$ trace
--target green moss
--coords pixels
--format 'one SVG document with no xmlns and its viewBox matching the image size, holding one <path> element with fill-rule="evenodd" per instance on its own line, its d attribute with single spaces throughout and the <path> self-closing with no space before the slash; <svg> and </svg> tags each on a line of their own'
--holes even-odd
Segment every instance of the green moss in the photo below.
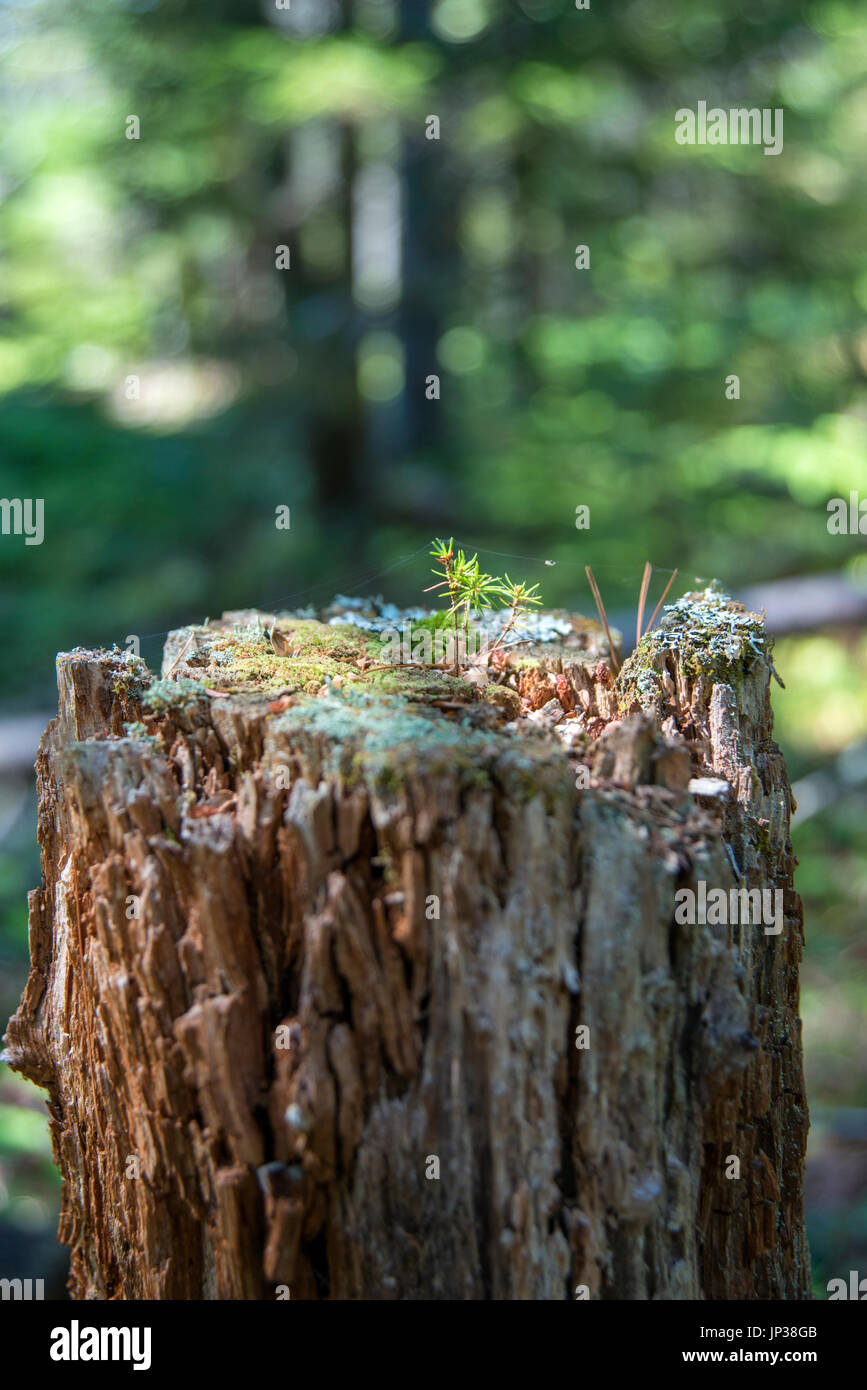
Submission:
<svg viewBox="0 0 867 1390">
<path fill-rule="evenodd" d="M 771 845 L 769 831 L 767 826 L 757 825 L 755 829 L 755 843 L 758 853 L 763 857 L 771 854 Z"/>
<path fill-rule="evenodd" d="M 377 635 L 348 624 L 328 625 L 311 619 L 277 618 L 277 627 L 287 640 L 288 655 L 277 655 L 272 648 L 263 625 L 187 628 L 176 634 L 180 651 L 191 633 L 197 639 L 180 668 L 189 674 L 200 669 L 207 672 L 219 689 L 234 694 L 267 694 L 281 690 L 314 694 L 335 681 L 340 689 L 368 687 L 383 696 L 400 696 L 419 705 L 442 699 L 475 702 L 475 690 L 470 684 L 444 670 L 415 664 L 384 665 L 391 643 L 383 643 Z M 414 621 L 412 625 L 435 629 L 447 626 L 445 613 Z"/>
<path fill-rule="evenodd" d="M 351 625 L 326 625 L 313 620 L 290 620 L 282 621 L 278 620 L 277 625 L 291 643 L 293 651 L 297 652 L 297 658 L 277 658 L 278 662 L 296 659 L 316 663 L 322 660 L 328 660 L 343 664 L 356 661 L 366 653 L 368 642 L 367 634 Z"/>
<path fill-rule="evenodd" d="M 391 762 L 383 762 L 371 769 L 372 774 L 371 779 L 378 794 L 384 798 L 399 794 L 404 780 L 397 768 Z M 353 768 L 355 781 L 363 780 L 366 770 L 364 757 L 357 757 L 354 761 Z"/>
<path fill-rule="evenodd" d="M 573 795 L 573 777 L 566 759 L 552 759 L 550 743 L 540 735 L 536 737 L 527 737 L 507 747 L 497 766 L 497 778 L 510 801 L 527 803 L 538 797 L 542 798 L 546 811 L 551 815 L 564 801 L 571 802 Z"/>
<path fill-rule="evenodd" d="M 473 697 L 471 688 L 446 673 L 412 665 L 381 668 L 385 646 L 376 636 L 349 625 L 330 626 L 311 620 L 278 620 L 278 627 L 287 639 L 290 654 L 284 656 L 274 653 L 263 628 L 251 627 L 197 631 L 198 645 L 189 666 L 204 666 L 217 672 L 220 688 L 237 692 L 244 690 L 264 693 L 279 689 L 314 692 L 339 677 L 341 684 L 373 687 L 385 694 L 402 694 L 413 699 Z"/>
<path fill-rule="evenodd" d="M 401 641 L 406 637 L 411 650 L 417 633 L 423 630 L 433 634 L 442 629 L 452 634 L 454 630 L 454 619 L 446 609 L 420 617 L 415 615 L 400 622 L 396 621 L 383 631 L 390 634 L 397 632 Z M 369 633 L 368 637 L 372 650 L 382 654 L 391 649 L 394 639 L 392 635 L 383 635 L 379 633 Z"/>
<path fill-rule="evenodd" d="M 293 681 L 287 681 L 285 663 L 271 652 L 264 650 L 260 653 L 235 656 L 230 669 L 221 672 L 221 684 L 239 684 L 259 689 L 276 688 L 292 684 L 301 683 L 293 668 Z"/>
<path fill-rule="evenodd" d="M 312 682 L 317 690 L 329 679 L 339 676 L 349 680 L 361 680 L 361 676 L 343 662 L 325 657 L 318 660 L 280 657 L 269 651 L 237 658 L 223 676 L 223 681 L 260 690 L 294 688 L 307 688 Z"/>
<path fill-rule="evenodd" d="M 520 715 L 522 706 L 521 698 L 517 692 L 508 687 L 491 683 L 485 688 L 483 693 L 485 701 L 499 709 L 508 719 L 515 719 Z"/>
<path fill-rule="evenodd" d="M 435 698 L 473 700 L 474 688 L 467 682 L 446 672 L 417 665 L 396 666 L 389 670 L 372 673 L 368 682 L 385 694 L 403 695 L 408 699 L 421 700 Z"/>
<path fill-rule="evenodd" d="M 413 618 L 412 623 L 413 631 L 424 627 L 433 633 L 441 629 L 454 630 L 454 619 L 447 609 L 433 613 L 426 617 L 420 618 Z"/>
<path fill-rule="evenodd" d="M 400 866 L 395 860 L 391 852 L 386 846 L 382 846 L 376 856 L 371 860 L 371 864 L 380 869 L 383 877 L 384 883 L 388 886 L 398 886 L 402 881 L 402 875 Z"/>
</svg>

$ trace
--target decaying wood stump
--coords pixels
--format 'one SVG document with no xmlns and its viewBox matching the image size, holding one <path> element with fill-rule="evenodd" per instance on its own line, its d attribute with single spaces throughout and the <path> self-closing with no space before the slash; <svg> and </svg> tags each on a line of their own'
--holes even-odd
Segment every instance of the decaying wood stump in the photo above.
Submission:
<svg viewBox="0 0 867 1390">
<path fill-rule="evenodd" d="M 48 1090 L 55 1155 L 64 1179 L 60 1238 L 72 1246 L 70 1292 L 84 1298 L 566 1299 L 808 1298 L 810 1278 L 801 1209 L 806 1120 L 798 1004 L 802 911 L 792 887 L 789 779 L 771 732 L 769 644 L 759 619 L 712 589 L 674 604 L 613 681 L 595 622 L 573 618 L 557 638 L 511 655 L 486 689 L 430 668 L 376 669 L 377 636 L 356 626 L 283 617 L 289 656 L 274 655 L 260 628 L 274 616 L 243 613 L 171 635 L 160 681 L 126 654 L 78 650 L 58 658 L 59 714 L 44 736 L 38 762 L 43 883 L 31 896 L 31 974 L 6 1038 L 11 1065 Z M 781 931 L 756 923 L 679 925 L 676 892 L 716 888 L 781 890 Z"/>
</svg>

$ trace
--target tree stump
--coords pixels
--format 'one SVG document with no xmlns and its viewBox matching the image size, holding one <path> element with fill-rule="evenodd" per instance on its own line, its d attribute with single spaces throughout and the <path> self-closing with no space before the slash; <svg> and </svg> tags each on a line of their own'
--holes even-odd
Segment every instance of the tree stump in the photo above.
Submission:
<svg viewBox="0 0 867 1390">
<path fill-rule="evenodd" d="M 6 1037 L 10 1064 L 48 1091 L 55 1157 L 64 1178 L 60 1238 L 72 1247 L 70 1293 L 86 1299 L 566 1299 L 807 1299 L 811 1275 L 801 1213 L 807 1123 L 798 1003 L 802 908 L 792 888 L 789 779 L 771 730 L 769 642 L 760 619 L 712 588 L 678 601 L 613 680 L 596 622 L 572 617 L 554 639 L 511 654 L 485 690 L 436 669 L 377 668 L 374 632 L 284 615 L 288 655 L 275 655 L 261 630 L 275 615 L 241 613 L 170 635 L 160 681 L 127 654 L 77 650 L 58 657 L 59 713 L 44 735 L 38 760 L 42 886 L 30 895 L 31 975 Z M 679 924 L 676 903 L 713 889 L 781 891 L 781 930 L 746 922 Z"/>
</svg>

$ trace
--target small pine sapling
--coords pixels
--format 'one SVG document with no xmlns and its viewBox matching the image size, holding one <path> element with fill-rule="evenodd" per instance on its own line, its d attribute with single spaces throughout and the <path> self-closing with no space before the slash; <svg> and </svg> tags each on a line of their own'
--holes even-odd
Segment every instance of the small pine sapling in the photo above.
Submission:
<svg viewBox="0 0 867 1390">
<path fill-rule="evenodd" d="M 507 575 L 501 578 L 480 571 L 477 554 L 469 559 L 463 550 L 454 551 L 454 539 L 447 542 L 437 538 L 430 553 L 441 568 L 432 573 L 445 576 L 424 591 L 447 590 L 439 597 L 448 598 L 450 606 L 447 612 L 453 617 L 455 644 L 455 672 L 461 674 L 461 651 L 458 615 L 462 613 L 463 649 L 466 654 L 468 627 L 471 613 L 482 613 L 492 609 L 496 600 L 500 600 L 508 609 L 508 616 L 503 628 L 493 643 L 485 648 L 483 654 L 486 658 L 503 649 L 504 641 L 520 614 L 541 603 L 538 587 L 514 582 Z"/>
<path fill-rule="evenodd" d="M 529 586 L 523 583 L 516 583 L 506 574 L 499 583 L 498 595 L 505 599 L 509 609 L 506 623 L 490 647 L 486 648 L 486 654 L 489 658 L 504 649 L 505 639 L 514 626 L 519 616 L 540 605 L 542 600 L 538 592 L 538 585 Z"/>
</svg>

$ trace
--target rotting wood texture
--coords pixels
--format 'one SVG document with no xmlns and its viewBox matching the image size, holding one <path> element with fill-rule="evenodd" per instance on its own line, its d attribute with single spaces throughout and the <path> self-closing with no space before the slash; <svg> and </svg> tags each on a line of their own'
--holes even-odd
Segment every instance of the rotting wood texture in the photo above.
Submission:
<svg viewBox="0 0 867 1390">
<path fill-rule="evenodd" d="M 789 781 L 771 730 L 769 648 L 760 619 L 711 589 L 674 604 L 612 683 L 596 623 L 575 619 L 568 635 L 510 657 L 486 691 L 436 671 L 371 671 L 370 638 L 355 628 L 285 618 L 292 656 L 276 657 L 257 633 L 274 615 L 240 614 L 171 635 L 160 682 L 123 654 L 78 650 L 58 658 L 59 714 L 44 736 L 38 760 L 42 886 L 30 896 L 31 972 L 6 1038 L 10 1063 L 48 1091 L 54 1151 L 64 1179 L 60 1238 L 72 1246 L 70 1288 L 76 1298 L 272 1299 L 281 1286 L 294 1299 L 570 1299 L 582 1285 L 593 1299 L 809 1298 L 810 1271 L 801 1213 L 806 1120 L 798 1005 L 802 910 L 793 889 Z M 779 935 L 755 925 L 676 925 L 674 892 L 699 885 L 781 889 L 785 920 Z M 712 795 L 688 787 L 695 777 L 716 779 Z"/>
</svg>

